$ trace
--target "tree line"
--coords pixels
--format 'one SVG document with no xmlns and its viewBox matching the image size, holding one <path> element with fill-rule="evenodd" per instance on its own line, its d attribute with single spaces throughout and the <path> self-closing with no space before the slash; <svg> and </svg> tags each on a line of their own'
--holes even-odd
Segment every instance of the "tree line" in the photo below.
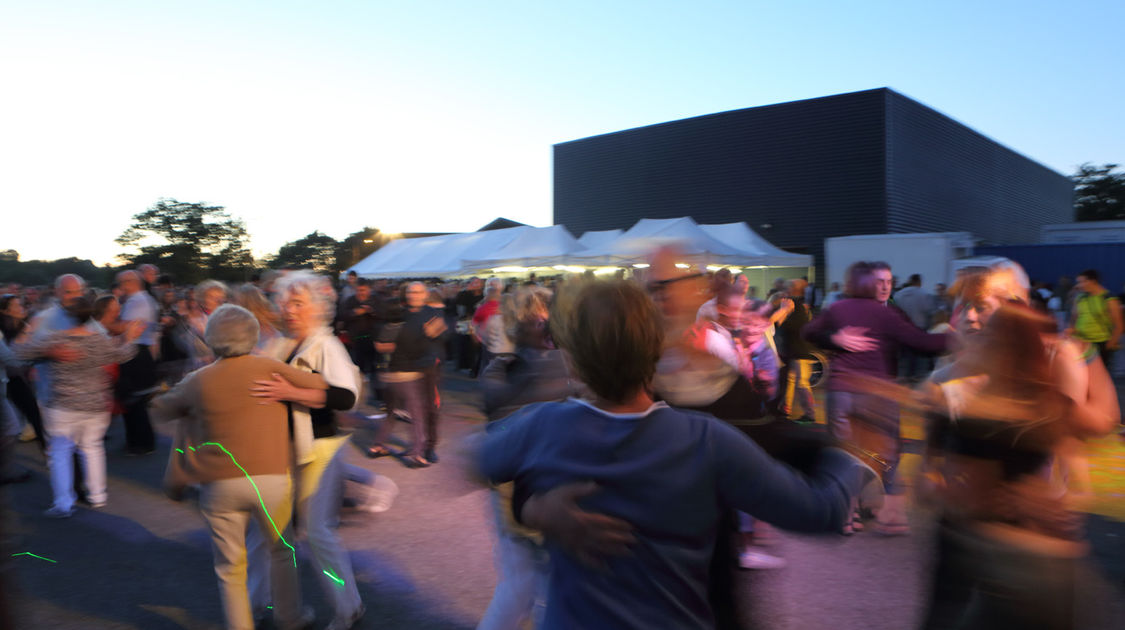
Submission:
<svg viewBox="0 0 1125 630">
<path fill-rule="evenodd" d="M 317 231 L 285 244 L 274 254 L 256 261 L 249 248 L 249 235 L 242 219 L 231 216 L 223 206 L 165 198 L 133 217 L 130 224 L 115 241 L 122 249 L 120 265 L 99 267 L 90 261 L 71 258 L 48 261 L 20 261 L 17 250 L 0 251 L 0 282 L 17 282 L 27 285 L 46 285 L 63 273 L 77 273 L 96 286 L 109 286 L 118 270 L 153 263 L 179 283 L 192 284 L 210 278 L 232 282 L 247 281 L 257 272 L 266 269 L 287 269 L 306 268 L 328 273 L 339 273 L 375 251 L 392 239 L 376 228 L 365 227 L 340 241 Z"/>
</svg>

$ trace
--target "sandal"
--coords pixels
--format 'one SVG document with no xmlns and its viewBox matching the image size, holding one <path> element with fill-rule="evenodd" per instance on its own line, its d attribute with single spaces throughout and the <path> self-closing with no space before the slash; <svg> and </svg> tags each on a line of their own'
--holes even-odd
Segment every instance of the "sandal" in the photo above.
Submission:
<svg viewBox="0 0 1125 630">
<path fill-rule="evenodd" d="M 422 468 L 430 466 L 430 462 L 423 457 L 418 455 L 408 455 L 403 458 L 403 463 L 410 468 Z"/>
<path fill-rule="evenodd" d="M 369 458 L 374 459 L 391 455 L 391 453 L 384 445 L 374 445 L 367 448 L 364 454 Z"/>
</svg>

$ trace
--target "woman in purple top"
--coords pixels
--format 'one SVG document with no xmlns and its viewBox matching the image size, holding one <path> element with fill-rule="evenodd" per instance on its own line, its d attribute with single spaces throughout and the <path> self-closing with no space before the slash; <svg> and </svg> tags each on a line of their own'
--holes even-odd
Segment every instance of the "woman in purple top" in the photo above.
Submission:
<svg viewBox="0 0 1125 630">
<path fill-rule="evenodd" d="M 835 302 L 804 328 L 803 337 L 821 347 L 836 351 L 829 365 L 826 403 L 829 432 L 836 438 L 854 443 L 874 452 L 887 462 L 891 470 L 883 476 L 886 497 L 877 517 L 876 531 L 888 535 L 908 534 L 903 489 L 895 482 L 900 450 L 898 404 L 870 393 L 864 384 L 872 379 L 894 380 L 896 373 L 900 345 L 926 353 L 943 353 L 949 346 L 949 336 L 942 334 L 928 334 L 915 326 L 902 312 L 881 300 L 881 285 L 890 285 L 890 271 L 885 264 L 856 262 L 847 271 L 847 298 Z M 847 534 L 861 527 L 857 518 L 842 531 Z"/>
</svg>

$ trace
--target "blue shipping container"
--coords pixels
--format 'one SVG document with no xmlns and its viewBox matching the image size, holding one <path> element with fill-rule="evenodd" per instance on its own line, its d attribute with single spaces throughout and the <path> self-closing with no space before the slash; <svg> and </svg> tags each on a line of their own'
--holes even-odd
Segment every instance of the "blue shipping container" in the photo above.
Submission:
<svg viewBox="0 0 1125 630">
<path fill-rule="evenodd" d="M 1032 279 L 1043 281 L 1053 286 L 1062 275 L 1073 278 L 1083 270 L 1094 269 L 1099 272 L 1102 284 L 1114 294 L 1122 293 L 1125 282 L 1125 243 L 1062 243 L 1050 244 L 980 246 L 974 248 L 974 255 L 990 255 L 1006 257 L 1022 265 Z"/>
</svg>

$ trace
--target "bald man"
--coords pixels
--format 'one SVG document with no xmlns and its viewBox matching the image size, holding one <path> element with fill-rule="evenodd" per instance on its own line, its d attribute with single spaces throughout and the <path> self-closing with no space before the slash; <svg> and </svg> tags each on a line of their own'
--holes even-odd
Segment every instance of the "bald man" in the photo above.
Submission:
<svg viewBox="0 0 1125 630">
<path fill-rule="evenodd" d="M 33 340 L 38 341 L 58 331 L 74 328 L 77 323 L 66 309 L 86 291 L 86 284 L 82 277 L 73 274 L 65 274 L 56 278 L 54 287 L 55 301 L 51 306 L 36 315 L 33 322 Z M 36 364 L 36 374 L 35 393 L 39 401 L 47 401 L 50 388 L 51 361 L 41 361 Z M 65 361 L 65 356 L 53 357 Z"/>
</svg>

